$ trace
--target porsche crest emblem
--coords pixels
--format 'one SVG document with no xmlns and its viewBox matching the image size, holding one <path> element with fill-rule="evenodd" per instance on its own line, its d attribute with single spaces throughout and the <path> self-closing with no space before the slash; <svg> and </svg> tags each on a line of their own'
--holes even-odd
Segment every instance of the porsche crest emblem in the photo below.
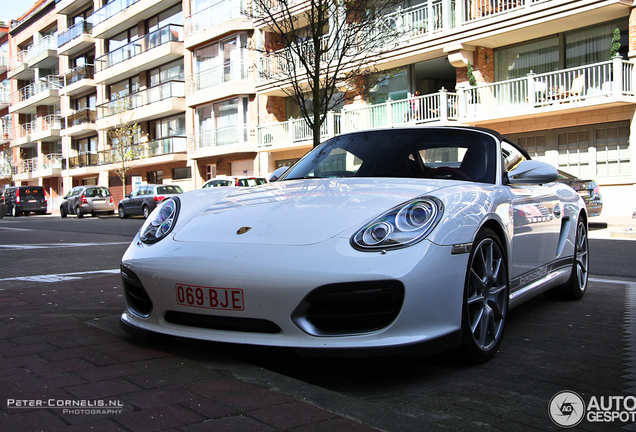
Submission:
<svg viewBox="0 0 636 432">
<path fill-rule="evenodd" d="M 237 230 L 236 234 L 239 235 L 247 233 L 248 231 L 252 229 L 252 227 L 241 227 L 241 228 Z"/>
</svg>

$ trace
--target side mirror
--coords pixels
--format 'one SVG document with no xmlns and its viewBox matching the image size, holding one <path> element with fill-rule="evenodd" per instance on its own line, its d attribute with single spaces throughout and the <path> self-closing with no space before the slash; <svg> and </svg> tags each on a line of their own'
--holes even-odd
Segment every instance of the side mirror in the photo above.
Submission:
<svg viewBox="0 0 636 432">
<path fill-rule="evenodd" d="M 131 198 L 132 197 L 132 193 L 128 193 L 130 194 L 126 194 L 125 197 L 127 198 Z"/>
<path fill-rule="evenodd" d="M 270 175 L 270 176 L 268 180 L 269 182 L 273 182 L 278 180 L 289 168 L 290 167 L 281 167 L 277 169 Z"/>
<path fill-rule="evenodd" d="M 549 164 L 544 162 L 533 160 L 528 160 L 520 163 L 515 169 L 508 173 L 507 177 L 510 184 L 542 184 L 554 182 L 558 177 L 558 172 L 556 168 Z"/>
</svg>

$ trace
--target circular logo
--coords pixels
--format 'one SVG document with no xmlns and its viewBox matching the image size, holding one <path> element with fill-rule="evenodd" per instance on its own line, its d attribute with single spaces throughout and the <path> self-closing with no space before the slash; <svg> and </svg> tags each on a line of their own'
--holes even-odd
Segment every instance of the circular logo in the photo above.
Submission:
<svg viewBox="0 0 636 432">
<path fill-rule="evenodd" d="M 580 423 L 584 417 L 585 411 L 585 403 L 581 396 L 574 392 L 568 391 L 561 391 L 553 396 L 549 404 L 549 414 L 552 421 L 558 426 L 566 428 L 574 427 Z"/>
</svg>

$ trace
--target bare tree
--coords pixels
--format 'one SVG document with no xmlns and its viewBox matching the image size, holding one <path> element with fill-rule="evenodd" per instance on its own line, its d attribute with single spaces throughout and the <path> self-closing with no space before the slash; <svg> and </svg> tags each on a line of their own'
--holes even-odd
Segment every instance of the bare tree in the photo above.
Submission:
<svg viewBox="0 0 636 432">
<path fill-rule="evenodd" d="M 114 165 L 114 170 L 122 182 L 125 195 L 126 176 L 129 171 L 138 165 L 143 154 L 143 145 L 139 143 L 140 133 L 141 128 L 138 124 L 132 121 L 133 111 L 129 110 L 130 100 L 126 97 L 122 97 L 112 102 L 109 106 L 110 112 L 107 133 L 108 150 L 104 154 L 104 162 Z"/>
<path fill-rule="evenodd" d="M 375 66 L 383 56 L 393 50 L 399 42 L 403 27 L 397 25 L 400 1 L 396 0 L 252 0 L 252 9 L 243 13 L 265 28 L 263 40 L 249 47 L 260 54 L 261 60 L 257 67 L 260 76 L 276 86 L 298 106 L 302 116 L 313 133 L 313 146 L 320 144 L 320 131 L 329 111 L 343 104 L 346 100 L 362 96 L 365 81 L 377 70 Z"/>
</svg>

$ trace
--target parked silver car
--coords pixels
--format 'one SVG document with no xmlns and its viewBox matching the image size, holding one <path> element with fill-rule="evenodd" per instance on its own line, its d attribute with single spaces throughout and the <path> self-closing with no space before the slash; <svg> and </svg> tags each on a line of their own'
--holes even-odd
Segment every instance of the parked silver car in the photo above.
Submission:
<svg viewBox="0 0 636 432">
<path fill-rule="evenodd" d="M 112 195 L 109 189 L 103 186 L 76 186 L 65 197 L 60 206 L 60 214 L 63 219 L 69 214 L 75 214 L 78 218 L 82 218 L 86 214 L 90 214 L 94 216 L 98 214 L 114 214 L 115 208 Z"/>
<path fill-rule="evenodd" d="M 118 203 L 118 213 L 120 218 L 126 218 L 131 215 L 143 215 L 144 218 L 147 218 L 157 205 L 166 199 L 185 192 L 180 186 L 174 185 L 161 185 L 151 184 L 149 185 L 139 186 Z"/>
</svg>

